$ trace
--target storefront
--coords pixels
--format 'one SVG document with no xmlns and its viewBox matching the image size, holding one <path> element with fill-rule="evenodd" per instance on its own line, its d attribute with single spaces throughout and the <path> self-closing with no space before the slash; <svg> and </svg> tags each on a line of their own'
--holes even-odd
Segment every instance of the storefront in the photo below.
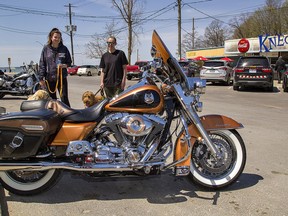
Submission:
<svg viewBox="0 0 288 216">
<path fill-rule="evenodd" d="M 210 59 L 216 59 L 221 58 L 225 56 L 231 58 L 235 60 L 239 58 L 239 56 L 245 55 L 249 56 L 253 56 L 258 55 L 265 56 L 269 58 L 272 64 L 274 64 L 280 55 L 288 62 L 288 35 L 276 35 L 272 36 L 266 35 L 261 35 L 257 38 L 246 38 L 247 44 L 244 44 L 244 46 L 248 46 L 247 52 L 243 53 L 239 51 L 239 43 L 241 39 L 226 40 L 224 46 L 224 47 L 215 48 L 203 49 L 194 50 L 186 52 L 186 58 L 194 58 L 198 56 L 203 56 Z"/>
</svg>

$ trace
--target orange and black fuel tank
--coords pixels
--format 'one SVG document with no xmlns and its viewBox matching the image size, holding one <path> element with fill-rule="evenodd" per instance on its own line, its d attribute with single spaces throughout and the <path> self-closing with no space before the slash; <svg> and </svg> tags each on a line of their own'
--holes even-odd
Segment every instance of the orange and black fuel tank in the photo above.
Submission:
<svg viewBox="0 0 288 216">
<path fill-rule="evenodd" d="M 141 113 L 145 113 L 154 114 L 158 113 L 162 111 L 164 107 L 164 100 L 163 96 L 161 92 L 157 86 L 152 80 L 148 78 L 149 79 L 143 79 L 139 82 L 133 86 L 129 87 L 115 98 L 110 101 L 104 108 L 108 111 L 120 112 Z"/>
</svg>

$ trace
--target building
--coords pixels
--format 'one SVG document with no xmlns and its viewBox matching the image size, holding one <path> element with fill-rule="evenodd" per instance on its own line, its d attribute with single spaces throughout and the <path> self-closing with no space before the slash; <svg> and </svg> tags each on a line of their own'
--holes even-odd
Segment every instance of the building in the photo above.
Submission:
<svg viewBox="0 0 288 216">
<path fill-rule="evenodd" d="M 244 45 L 248 48 L 247 52 L 243 53 L 239 51 L 239 42 L 244 39 L 240 39 L 226 40 L 223 47 L 212 48 L 204 49 L 191 50 L 186 52 L 186 58 L 192 59 L 198 56 L 203 56 L 210 59 L 216 59 L 224 57 L 228 57 L 232 59 L 237 60 L 240 56 L 244 55 L 251 56 L 265 56 L 269 58 L 272 64 L 274 64 L 280 55 L 288 62 L 288 35 L 276 35 L 272 36 L 266 35 L 261 35 L 256 38 L 246 38 L 247 44 Z"/>
</svg>

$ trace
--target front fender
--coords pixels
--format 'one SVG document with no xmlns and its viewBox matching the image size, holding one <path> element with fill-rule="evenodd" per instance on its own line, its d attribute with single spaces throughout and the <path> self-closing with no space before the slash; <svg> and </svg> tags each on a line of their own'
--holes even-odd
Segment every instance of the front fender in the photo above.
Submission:
<svg viewBox="0 0 288 216">
<path fill-rule="evenodd" d="M 202 124 L 206 131 L 220 130 L 224 130 L 237 129 L 243 128 L 243 125 L 234 120 L 233 119 L 226 116 L 220 115 L 210 114 L 212 115 L 205 115 L 200 117 Z M 186 142 L 185 139 L 185 131 L 183 130 L 179 135 L 177 138 L 175 147 L 174 152 L 174 161 L 176 161 L 184 157 L 184 156 L 188 150 L 187 140 Z M 192 145 L 194 144 L 197 139 L 202 139 L 202 137 L 195 124 L 190 124 L 188 127 L 189 133 L 191 137 L 190 141 Z M 190 161 L 191 157 L 189 156 L 186 160 L 176 165 L 178 167 L 185 167 L 190 166 Z"/>
<path fill-rule="evenodd" d="M 216 130 L 227 129 L 238 129 L 243 128 L 243 124 L 239 123 L 233 119 L 226 116 L 220 115 L 210 114 L 212 115 L 205 115 L 200 117 L 202 123 L 206 131 Z"/>
</svg>

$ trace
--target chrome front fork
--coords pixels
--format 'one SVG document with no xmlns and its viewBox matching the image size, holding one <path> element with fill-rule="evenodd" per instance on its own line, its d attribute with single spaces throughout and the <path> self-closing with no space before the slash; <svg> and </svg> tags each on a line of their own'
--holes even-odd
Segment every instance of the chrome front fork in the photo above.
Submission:
<svg viewBox="0 0 288 216">
<path fill-rule="evenodd" d="M 207 132 L 203 126 L 201 121 L 197 113 L 193 107 L 192 105 L 191 96 L 185 96 L 185 94 L 183 92 L 182 87 L 178 84 L 174 84 L 173 86 L 175 90 L 176 95 L 178 98 L 180 102 L 188 116 L 190 120 L 192 120 L 196 127 L 199 131 L 203 138 L 206 143 L 207 147 L 209 147 L 213 156 L 216 158 L 220 157 L 220 154 L 218 150 L 215 146 L 210 138 L 210 137 Z M 188 133 L 188 126 L 187 124 L 183 124 L 186 134 Z"/>
</svg>

